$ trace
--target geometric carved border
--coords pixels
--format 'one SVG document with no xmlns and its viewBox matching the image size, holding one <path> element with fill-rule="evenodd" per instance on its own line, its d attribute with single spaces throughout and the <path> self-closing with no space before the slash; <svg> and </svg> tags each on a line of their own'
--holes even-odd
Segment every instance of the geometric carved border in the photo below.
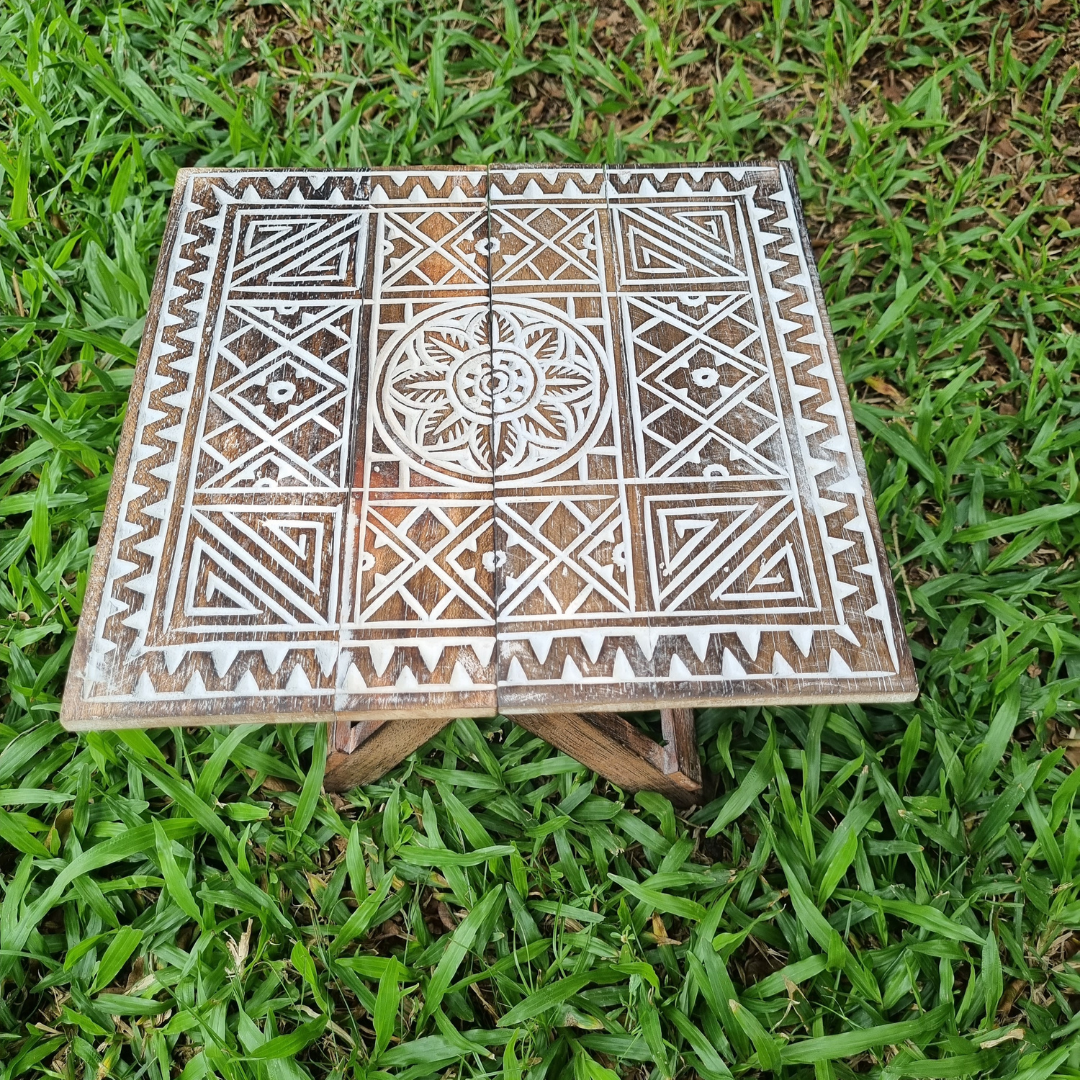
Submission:
<svg viewBox="0 0 1080 1080">
<path fill-rule="evenodd" d="M 788 166 L 768 164 L 665 169 L 513 169 L 274 174 L 185 170 L 179 176 L 62 715 L 68 725 L 341 716 L 452 715 L 749 701 L 910 699 L 916 688 L 836 354 Z"/>
<path fill-rule="evenodd" d="M 870 698 L 912 695 L 914 683 L 873 514 L 866 504 L 864 477 L 815 275 L 806 257 L 791 180 L 784 166 L 608 170 L 603 194 L 614 239 L 616 270 L 612 287 L 622 308 L 624 364 L 632 373 L 634 364 L 638 311 L 676 310 L 686 300 L 688 313 L 666 320 L 664 342 L 644 340 L 649 363 L 628 396 L 636 409 L 625 435 L 637 443 L 638 480 L 631 483 L 645 509 L 633 523 L 634 535 L 643 537 L 651 608 L 635 618 L 595 620 L 583 630 L 577 618 L 520 628 L 500 624 L 500 709 L 509 713 L 612 702 L 794 700 L 847 692 Z M 740 445 L 742 482 L 723 455 L 738 443 L 690 399 L 727 378 L 724 406 L 758 379 L 761 357 L 744 354 L 754 326 L 742 341 L 709 343 L 704 334 L 754 294 L 768 369 L 780 385 L 776 443 L 787 442 L 787 454 L 761 451 L 773 430 L 765 423 Z M 697 387 L 691 385 L 670 329 L 678 321 L 695 347 L 726 353 L 723 376 L 699 366 Z M 680 465 L 719 453 L 693 476 L 646 452 L 650 434 L 661 444 L 665 407 L 678 411 L 678 438 L 667 438 L 666 456 Z M 533 184 L 535 195 L 551 196 L 560 176 L 545 171 L 504 178 L 502 184 Z M 752 576 L 739 561 L 760 534 L 760 559 Z M 788 536 L 778 528 L 770 550 L 763 532 L 772 519 L 789 524 Z M 771 415 L 769 401 L 750 402 L 759 418 Z M 656 377 L 655 367 L 668 361 L 676 379 Z M 708 250 L 700 236 L 706 223 L 718 242 Z M 493 204 L 501 179 L 493 173 Z"/>
</svg>

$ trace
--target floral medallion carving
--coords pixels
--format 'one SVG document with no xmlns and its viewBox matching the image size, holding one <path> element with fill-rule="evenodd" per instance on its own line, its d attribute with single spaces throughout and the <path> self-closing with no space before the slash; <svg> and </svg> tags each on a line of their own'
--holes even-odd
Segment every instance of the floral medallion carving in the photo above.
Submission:
<svg viewBox="0 0 1080 1080">
<path fill-rule="evenodd" d="M 588 338 L 551 310 L 538 306 L 476 302 L 434 311 L 404 333 L 396 347 L 389 350 L 378 381 L 381 420 L 387 434 L 423 469 L 432 469 L 467 480 L 490 480 L 493 468 L 497 479 L 534 478 L 568 466 L 590 441 L 602 413 L 603 363 Z"/>
</svg>

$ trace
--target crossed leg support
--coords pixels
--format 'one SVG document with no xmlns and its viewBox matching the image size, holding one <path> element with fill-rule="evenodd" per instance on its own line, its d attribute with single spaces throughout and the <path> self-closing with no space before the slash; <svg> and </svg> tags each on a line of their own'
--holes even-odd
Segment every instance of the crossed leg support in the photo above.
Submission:
<svg viewBox="0 0 1080 1080">
<path fill-rule="evenodd" d="M 701 802 L 703 790 L 692 709 L 663 710 L 660 715 L 664 744 L 655 742 L 618 714 L 605 713 L 548 713 L 513 716 L 515 722 L 628 791 L 651 790 L 664 794 L 673 804 L 685 807 Z M 332 727 L 324 784 L 328 791 L 341 791 L 376 780 L 441 731 L 450 721 L 445 719 L 412 719 L 385 721 L 336 721 Z"/>
</svg>

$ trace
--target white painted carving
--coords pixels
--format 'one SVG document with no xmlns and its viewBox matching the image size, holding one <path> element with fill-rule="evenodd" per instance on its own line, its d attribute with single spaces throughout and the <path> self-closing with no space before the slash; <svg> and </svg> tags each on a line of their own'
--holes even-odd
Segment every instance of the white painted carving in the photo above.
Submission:
<svg viewBox="0 0 1080 1080">
<path fill-rule="evenodd" d="M 700 685 L 721 699 L 731 686 L 894 685 L 903 657 L 862 476 L 787 173 L 771 167 L 506 171 L 483 171 L 310 174 L 191 174 L 180 196 L 179 227 L 166 259 L 162 303 L 140 372 L 129 461 L 117 472 L 116 527 L 100 554 L 107 562 L 98 610 L 86 613 L 82 698 L 97 703 L 316 697 L 328 708 L 490 693 L 499 687 L 543 695 L 546 687 L 581 687 L 582 705 L 595 701 L 594 689 Z"/>
<path fill-rule="evenodd" d="M 393 344 L 376 376 L 377 423 L 423 470 L 436 469 L 465 478 L 490 481 L 493 470 L 502 479 L 536 477 L 550 471 L 580 450 L 596 427 L 602 406 L 598 373 L 602 367 L 594 346 L 567 322 L 556 319 L 552 313 L 523 304 L 499 303 L 492 312 L 486 299 L 432 314 Z"/>
</svg>

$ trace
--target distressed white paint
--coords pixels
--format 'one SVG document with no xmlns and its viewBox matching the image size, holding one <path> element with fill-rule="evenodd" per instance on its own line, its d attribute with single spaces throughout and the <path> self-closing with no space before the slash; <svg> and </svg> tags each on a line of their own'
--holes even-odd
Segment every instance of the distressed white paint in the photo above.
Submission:
<svg viewBox="0 0 1080 1080">
<path fill-rule="evenodd" d="M 222 697 L 325 699 L 328 708 L 392 698 L 406 713 L 420 695 L 457 695 L 513 687 L 581 686 L 583 705 L 595 702 L 594 686 L 696 684 L 717 689 L 790 680 L 889 684 L 900 673 L 903 644 L 888 610 L 891 585 L 879 562 L 863 480 L 786 173 L 754 166 L 729 169 L 584 171 L 494 172 L 490 199 L 481 173 L 408 172 L 272 178 L 273 192 L 250 177 L 220 176 L 200 203 L 187 180 L 147 372 L 112 546 L 90 643 L 82 695 L 96 703 Z M 888 662 L 861 669 L 858 649 L 868 634 L 878 635 Z M 202 273 L 185 278 L 195 246 L 209 261 Z"/>
</svg>

